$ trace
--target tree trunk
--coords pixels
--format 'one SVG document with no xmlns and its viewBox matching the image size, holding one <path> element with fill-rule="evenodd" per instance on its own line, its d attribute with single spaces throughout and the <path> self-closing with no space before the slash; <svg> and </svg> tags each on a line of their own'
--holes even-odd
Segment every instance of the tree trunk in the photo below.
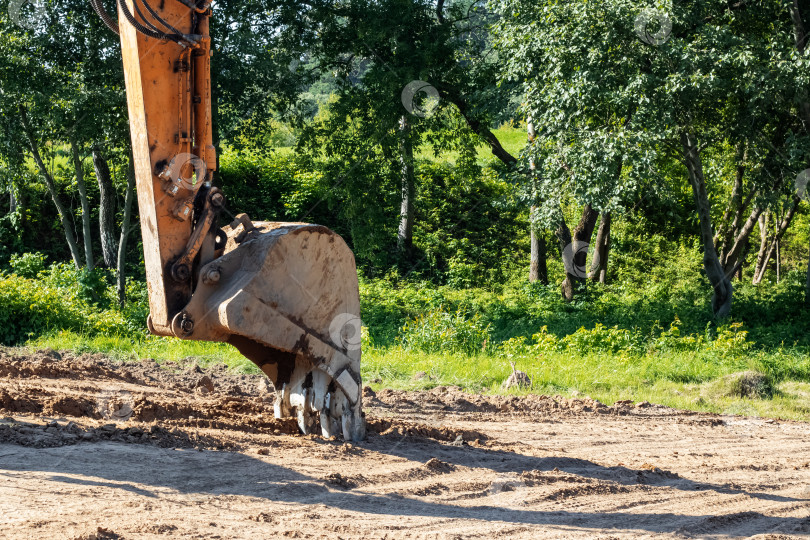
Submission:
<svg viewBox="0 0 810 540">
<path fill-rule="evenodd" d="M 437 84 L 436 86 L 444 100 L 455 105 L 468 126 L 474 133 L 478 134 L 489 147 L 493 155 L 508 167 L 513 167 L 518 163 L 518 159 L 507 151 L 489 127 L 489 123 L 481 121 L 475 113 L 476 108 L 472 104 L 468 102 L 464 91 L 451 85 L 445 85 Z"/>
<path fill-rule="evenodd" d="M 70 214 L 59 197 L 54 180 L 44 163 L 41 156 L 24 107 L 21 104 L 18 108 L 21 118 L 21 123 L 34 159 L 41 174 L 54 204 L 56 206 L 65 235 L 69 250 L 74 263 L 77 269 L 81 269 L 81 255 L 76 240 L 71 220 Z"/>
<path fill-rule="evenodd" d="M 605 284 L 606 280 L 608 260 L 610 245 L 610 232 L 612 220 L 611 212 L 607 212 L 602 215 L 594 247 L 591 268 L 588 274 L 589 279 Z M 620 179 L 623 168 L 623 159 L 621 156 L 616 159 L 615 168 L 615 176 L 617 182 Z M 625 125 L 630 119 L 632 115 L 628 115 Z"/>
<path fill-rule="evenodd" d="M 758 285 L 763 279 L 769 262 L 773 256 L 776 249 L 783 236 L 793 219 L 800 203 L 801 199 L 794 195 L 793 204 L 778 225 L 775 235 L 769 242 L 765 254 L 757 264 L 758 272 L 754 274 L 753 284 Z"/>
<path fill-rule="evenodd" d="M 734 243 L 721 259 L 721 263 L 725 272 L 729 275 L 733 275 L 739 266 L 737 263 L 745 258 L 743 254 L 747 251 L 750 236 L 764 209 L 757 205 L 752 211 L 745 223 L 741 227 L 734 225 L 738 229 L 735 233 Z"/>
<path fill-rule="evenodd" d="M 530 239 L 531 245 L 529 282 L 539 282 L 543 284 L 548 284 L 547 253 L 547 247 L 541 231 L 538 230 L 534 223 L 530 223 L 531 232 Z"/>
<path fill-rule="evenodd" d="M 758 192 L 754 189 L 743 199 L 743 180 L 746 169 L 747 149 L 746 145 L 740 144 L 737 148 L 736 158 L 738 163 L 732 195 L 721 225 L 721 229 L 715 235 L 715 250 L 720 253 L 719 260 L 727 276 L 742 275 L 742 266 L 750 248 L 750 236 L 764 210 L 762 206 L 755 206 L 743 224 L 744 213 Z M 778 182 L 773 186 L 773 190 L 778 190 L 782 182 Z"/>
<path fill-rule="evenodd" d="M 746 145 L 740 144 L 737 147 L 736 159 L 738 164 L 731 196 L 729 200 L 728 206 L 714 238 L 715 247 L 721 252 L 721 260 L 723 259 L 728 248 L 736 232 L 736 228 L 740 219 L 744 208 L 743 201 L 743 183 L 745 168 L 744 162 L 747 155 Z M 734 222 L 729 226 L 732 219 L 734 215 Z"/>
<path fill-rule="evenodd" d="M 561 292 L 564 299 L 569 302 L 573 299 L 577 285 L 584 283 L 587 274 L 586 265 L 589 245 L 599 214 L 588 204 L 583 207 L 582 217 L 572 234 L 563 218 L 555 232 L 559 240 L 566 276 L 561 285 Z"/>
<path fill-rule="evenodd" d="M 104 263 L 107 268 L 116 268 L 117 250 L 115 235 L 115 215 L 116 195 L 113 185 L 110 171 L 107 161 L 102 155 L 98 147 L 94 147 L 92 151 L 92 158 L 100 193 L 99 226 Z"/>
<path fill-rule="evenodd" d="M 780 242 L 777 238 L 776 242 L 776 264 L 777 284 L 779 284 L 781 280 L 781 259 Z"/>
<path fill-rule="evenodd" d="M 703 263 L 706 274 L 714 290 L 712 301 L 712 309 L 716 318 L 724 318 L 730 314 L 732 304 L 733 286 L 729 278 L 725 273 L 715 249 L 710 202 L 707 194 L 704 174 L 700 155 L 694 136 L 689 133 L 683 132 L 681 138 L 685 161 L 693 191 L 699 220 L 701 242 L 703 246 L 704 254 Z"/>
<path fill-rule="evenodd" d="M 16 198 L 13 187 L 9 187 L 8 191 L 10 199 L 9 204 L 9 213 L 12 214 L 17 211 L 18 203 L 17 198 Z"/>
<path fill-rule="evenodd" d="M 808 257 L 808 267 L 806 277 L 805 305 L 810 308 L 810 257 Z"/>
<path fill-rule="evenodd" d="M 529 217 L 530 225 L 530 263 L 529 282 L 535 282 L 540 281 L 543 285 L 548 284 L 547 255 L 547 247 L 541 231 L 538 228 L 535 222 L 534 216 L 536 212 L 537 193 L 536 182 L 536 165 L 534 157 L 530 157 L 530 178 L 532 193 L 532 204 Z M 527 120 L 528 143 L 532 146 L 536 137 L 536 133 L 532 118 L 530 116 Z"/>
<path fill-rule="evenodd" d="M 530 216 L 531 251 L 529 281 L 534 283 L 538 281 L 543 284 L 548 284 L 547 253 L 547 247 L 541 231 L 536 226 Z M 532 206 L 531 213 L 533 214 L 536 208 Z"/>
<path fill-rule="evenodd" d="M 760 275 L 765 273 L 761 269 L 765 263 L 765 259 L 768 248 L 768 229 L 767 231 L 770 213 L 766 211 L 760 217 L 758 221 L 760 232 L 760 248 L 758 253 L 752 280 L 752 284 L 757 285 L 761 280 Z"/>
<path fill-rule="evenodd" d="M 588 277 L 594 281 L 598 281 L 604 285 L 606 282 L 606 277 L 610 245 L 610 233 L 612 218 L 612 214 L 608 212 L 602 214 L 596 238 L 591 267 Z"/>
<path fill-rule="evenodd" d="M 71 146 L 72 159 L 76 176 L 77 187 L 79 194 L 82 210 L 83 239 L 86 264 L 86 268 L 91 271 L 94 267 L 94 260 L 92 243 L 90 207 L 84 177 L 83 164 L 80 156 L 79 149 L 75 136 L 71 136 L 70 144 Z"/>
<path fill-rule="evenodd" d="M 117 256 L 117 290 L 120 308 L 123 308 L 126 302 L 126 275 L 125 271 L 126 253 L 126 247 L 130 230 L 133 201 L 135 197 L 135 188 L 136 178 L 134 168 L 134 159 L 130 157 L 130 163 L 127 172 L 127 185 L 124 206 L 123 218 Z"/>
<path fill-rule="evenodd" d="M 413 241 L 414 203 L 415 193 L 413 145 L 410 135 L 410 129 L 407 119 L 404 115 L 400 120 L 400 141 L 399 145 L 400 153 L 401 179 L 401 207 L 397 243 L 398 250 L 402 253 L 408 253 L 412 247 Z"/>
</svg>

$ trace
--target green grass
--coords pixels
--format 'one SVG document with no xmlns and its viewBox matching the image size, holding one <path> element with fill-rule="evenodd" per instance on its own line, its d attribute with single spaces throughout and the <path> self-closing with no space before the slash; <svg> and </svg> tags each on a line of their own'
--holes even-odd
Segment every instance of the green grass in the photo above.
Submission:
<svg viewBox="0 0 810 540">
<path fill-rule="evenodd" d="M 503 126 L 492 131 L 506 150 L 514 156 L 518 155 L 526 145 L 527 139 L 527 133 L 525 128 L 507 126 Z M 415 158 L 437 162 L 455 164 L 459 157 L 458 151 L 442 151 L 441 155 L 437 157 L 429 146 L 422 146 L 415 151 Z M 477 146 L 477 160 L 479 164 L 483 166 L 497 160 L 493 155 L 489 146 L 483 143 Z"/>
<path fill-rule="evenodd" d="M 515 156 L 527 145 L 527 131 L 525 127 L 502 126 L 492 131 L 506 150 Z M 482 149 L 488 157 L 492 157 L 489 147 L 482 144 L 479 148 L 479 157 Z"/>
<path fill-rule="evenodd" d="M 500 386 L 512 371 L 505 357 L 483 355 L 471 357 L 455 354 L 431 354 L 415 353 L 397 348 L 371 349 L 364 352 L 363 363 L 364 380 L 376 390 L 383 388 L 413 390 L 454 385 L 470 391 L 498 394 L 545 394 L 572 397 L 588 396 L 608 404 L 621 400 L 647 401 L 676 408 L 716 413 L 739 414 L 808 421 L 810 417 L 810 382 L 783 380 L 777 384 L 774 396 L 768 399 L 741 398 L 718 390 L 718 382 L 723 376 L 749 369 L 762 369 L 764 363 L 781 361 L 778 354 L 764 359 L 761 354 L 721 362 L 689 353 L 671 354 L 657 356 L 631 357 L 621 355 L 589 354 L 575 357 L 568 353 L 548 353 L 539 358 L 518 363 L 517 367 L 532 378 L 532 389 L 503 391 Z M 683 373 L 694 373 L 698 382 L 682 382 Z M 428 376 L 413 379 L 421 371 Z"/>
</svg>

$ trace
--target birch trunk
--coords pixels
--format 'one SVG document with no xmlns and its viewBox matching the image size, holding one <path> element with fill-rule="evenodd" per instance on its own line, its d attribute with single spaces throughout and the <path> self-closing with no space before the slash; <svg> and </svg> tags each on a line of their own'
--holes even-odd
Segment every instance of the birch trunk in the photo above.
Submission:
<svg viewBox="0 0 810 540">
<path fill-rule="evenodd" d="M 602 215 L 597 233 L 594 250 L 591 268 L 588 277 L 592 280 L 605 284 L 610 246 L 610 233 L 612 218 L 612 214 L 608 212 Z"/>
<path fill-rule="evenodd" d="M 410 129 L 407 119 L 404 115 L 400 120 L 400 141 L 399 145 L 400 153 L 401 179 L 401 199 L 400 222 L 398 231 L 397 246 L 399 251 L 406 253 L 412 248 L 413 240 L 414 202 L 415 193 L 413 143 L 410 137 Z"/>
<path fill-rule="evenodd" d="M 84 176 L 83 165 L 80 155 L 79 148 L 75 136 L 72 136 L 70 142 L 72 159 L 76 175 L 77 189 L 79 194 L 82 210 L 83 239 L 86 268 L 91 271 L 94 267 L 94 260 L 92 244 L 92 230 L 91 223 L 90 208 Z"/>
<path fill-rule="evenodd" d="M 778 225 L 774 237 L 769 240 L 768 247 L 760 265 L 758 262 L 758 272 L 754 277 L 753 284 L 760 284 L 767 269 L 768 264 L 778 247 L 778 245 L 787 229 L 791 223 L 799 206 L 800 200 L 797 196 L 794 196 L 794 203 Z"/>
<path fill-rule="evenodd" d="M 92 157 L 100 194 L 99 227 L 104 263 L 107 268 L 116 268 L 117 250 L 115 234 L 115 215 L 116 195 L 113 185 L 110 170 L 107 162 L 98 148 L 94 147 L 92 151 Z"/>
<path fill-rule="evenodd" d="M 125 269 L 126 255 L 126 247 L 131 228 L 132 207 L 135 196 L 135 188 L 136 178 L 134 168 L 134 159 L 131 158 L 127 173 L 127 185 L 125 197 L 123 219 L 118 248 L 116 269 L 117 267 L 117 290 L 120 308 L 123 308 L 126 302 L 126 273 Z"/>
</svg>

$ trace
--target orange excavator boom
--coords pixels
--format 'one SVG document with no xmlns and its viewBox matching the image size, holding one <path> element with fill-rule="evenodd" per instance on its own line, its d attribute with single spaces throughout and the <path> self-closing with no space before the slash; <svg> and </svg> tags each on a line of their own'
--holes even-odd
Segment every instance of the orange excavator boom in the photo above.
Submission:
<svg viewBox="0 0 810 540">
<path fill-rule="evenodd" d="M 253 222 L 244 213 L 224 228 L 219 225 L 226 202 L 225 195 L 212 182 L 217 163 L 212 130 L 211 39 L 209 34 L 210 6 L 206 1 L 166 0 L 153 4 L 148 0 L 117 0 L 118 24 L 104 9 L 99 0 L 89 0 L 110 29 L 120 32 L 150 307 L 148 326 L 151 333 L 183 339 L 231 343 L 271 379 L 276 389 L 276 416 L 295 416 L 304 434 L 319 429 L 326 438 L 342 434 L 347 441 L 363 439 L 366 427 L 361 409 L 360 346 L 360 309 L 357 273 L 353 253 L 339 236 L 325 227 L 303 223 Z"/>
</svg>

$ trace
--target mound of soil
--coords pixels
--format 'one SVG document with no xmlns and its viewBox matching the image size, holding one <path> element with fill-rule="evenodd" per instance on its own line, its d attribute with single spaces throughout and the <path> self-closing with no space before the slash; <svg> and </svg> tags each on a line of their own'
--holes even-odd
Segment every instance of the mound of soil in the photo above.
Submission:
<svg viewBox="0 0 810 540">
<path fill-rule="evenodd" d="M 488 413 L 538 416 L 559 415 L 645 415 L 666 414 L 673 411 L 669 408 L 642 402 L 637 404 L 629 400 L 619 401 L 610 406 L 588 397 L 573 399 L 569 399 L 559 396 L 534 395 L 516 396 L 483 395 L 464 392 L 461 388 L 453 386 L 438 386 L 426 392 L 414 392 L 383 389 L 365 401 L 368 405 L 403 412 L 415 409 L 425 412 L 462 413 Z"/>
</svg>

